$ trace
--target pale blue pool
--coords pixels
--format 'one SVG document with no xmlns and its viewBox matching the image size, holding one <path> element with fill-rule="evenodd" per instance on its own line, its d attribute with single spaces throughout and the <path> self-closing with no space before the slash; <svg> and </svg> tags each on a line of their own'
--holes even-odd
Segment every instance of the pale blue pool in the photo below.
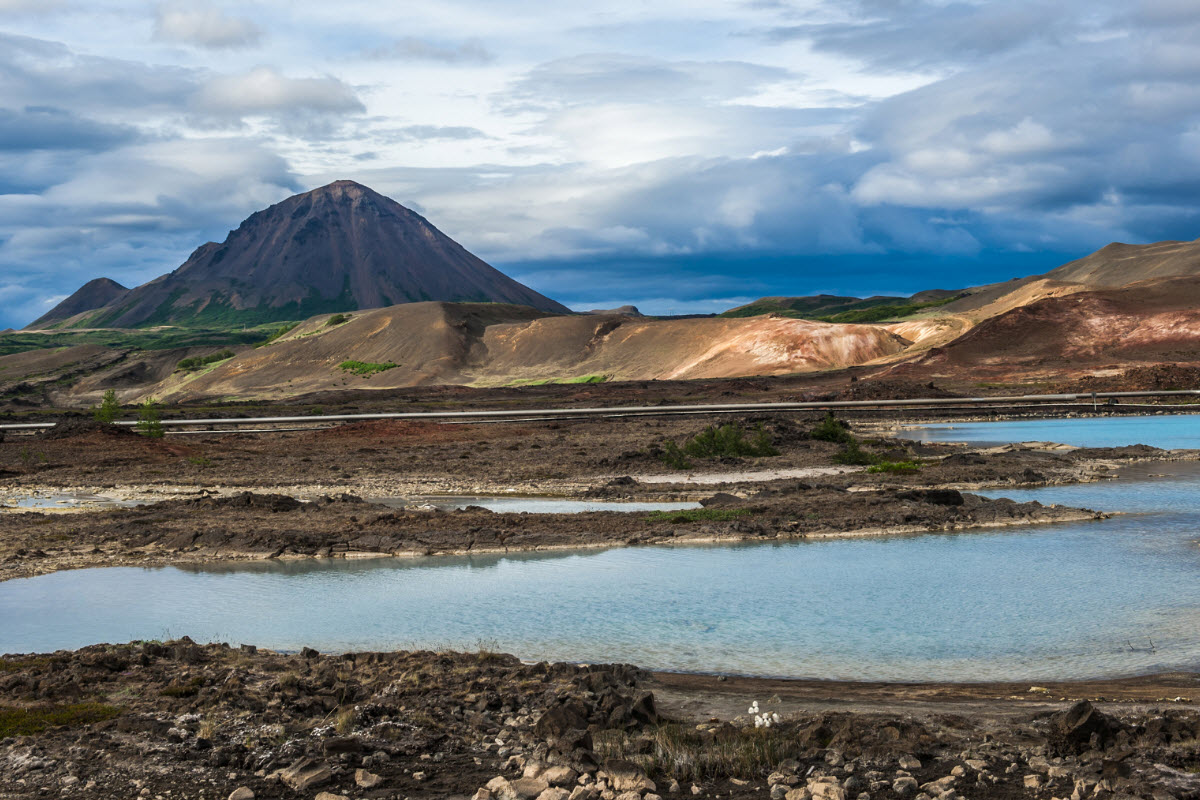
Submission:
<svg viewBox="0 0 1200 800">
<path fill-rule="evenodd" d="M 1129 480 L 991 494 L 1134 513 L 1103 521 L 943 535 L 740 546 L 648 547 L 546 554 L 405 560 L 271 562 L 206 568 L 90 569 L 0 583 L 0 652 L 47 651 L 98 642 L 181 636 L 286 649 L 311 646 L 323 651 L 455 646 L 469 648 L 481 643 L 531 659 L 631 662 L 648 668 L 798 677 L 898 680 L 1044 680 L 1200 668 L 1200 470 L 1194 464 L 1140 466 Z M 1175 426 L 1177 416 L 1154 419 Z"/>
<path fill-rule="evenodd" d="M 1167 449 L 1200 449 L 1200 415 L 1180 414 L 1176 415 L 1150 415 L 1018 420 L 991 422 L 977 422 L 929 425 L 899 432 L 899 437 L 932 442 L 1004 443 L 1013 442 L 1048 441 L 1077 446 L 1108 447 L 1141 444 Z"/>
</svg>

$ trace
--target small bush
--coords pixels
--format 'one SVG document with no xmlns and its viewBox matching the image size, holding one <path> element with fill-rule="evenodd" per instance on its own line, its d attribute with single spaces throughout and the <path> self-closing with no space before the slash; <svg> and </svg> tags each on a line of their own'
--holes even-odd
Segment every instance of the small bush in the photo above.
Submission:
<svg viewBox="0 0 1200 800">
<path fill-rule="evenodd" d="M 862 449 L 857 440 L 851 438 L 840 452 L 833 455 L 832 460 L 837 464 L 857 466 L 869 466 L 879 463 L 878 457 Z"/>
<path fill-rule="evenodd" d="M 95 420 L 104 424 L 112 424 L 117 418 L 120 412 L 120 405 L 117 400 L 115 390 L 109 389 L 104 392 L 100 405 L 93 409 L 93 416 Z"/>
<path fill-rule="evenodd" d="M 118 716 L 122 711 L 117 707 L 93 702 L 72 704 L 61 704 L 21 708 L 0 706 L 0 739 L 12 736 L 29 736 L 36 735 L 54 727 L 78 727 L 103 721 Z"/>
<path fill-rule="evenodd" d="M 843 444 L 847 443 L 853 439 L 846 423 L 836 418 L 831 412 L 827 412 L 823 420 L 808 433 L 811 439 Z"/>
<path fill-rule="evenodd" d="M 359 376 L 368 376 L 389 370 L 400 365 L 392 362 L 377 363 L 348 360 L 339 364 L 339 368 L 343 370 Z"/>
<path fill-rule="evenodd" d="M 326 327 L 332 327 L 337 326 L 349 321 L 350 317 L 346 314 L 338 313 L 329 318 L 326 323 Z"/>
<path fill-rule="evenodd" d="M 135 428 L 138 433 L 149 438 L 163 438 L 165 432 L 161 420 L 161 406 L 152 398 L 148 398 L 139 408 L 138 414 L 139 418 Z"/>
<path fill-rule="evenodd" d="M 674 469 L 683 470 L 691 469 L 693 465 L 687 458 L 685 454 L 673 440 L 668 440 L 663 444 L 663 449 L 659 456 L 661 461 Z"/>
<path fill-rule="evenodd" d="M 918 472 L 923 465 L 919 462 L 910 460 L 898 462 L 882 461 L 868 468 L 866 472 L 874 474 L 879 473 L 910 474 Z"/>
</svg>

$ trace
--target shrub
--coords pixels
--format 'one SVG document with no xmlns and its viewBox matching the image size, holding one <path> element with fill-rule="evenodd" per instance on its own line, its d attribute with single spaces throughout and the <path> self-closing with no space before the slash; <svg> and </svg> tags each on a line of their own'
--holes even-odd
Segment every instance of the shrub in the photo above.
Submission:
<svg viewBox="0 0 1200 800">
<path fill-rule="evenodd" d="M 876 464 L 880 461 L 878 457 L 862 449 L 857 440 L 850 438 L 841 451 L 833 455 L 832 459 L 836 464 L 859 466 L 867 466 Z"/>
<path fill-rule="evenodd" d="M 663 449 L 659 456 L 662 462 L 675 469 L 684 470 L 691 469 L 693 465 L 676 443 L 672 440 L 668 440 L 663 444 Z"/>
<path fill-rule="evenodd" d="M 711 426 L 695 436 L 685 443 L 683 450 L 689 455 L 698 458 L 709 458 L 753 456 L 777 456 L 779 452 L 773 445 L 769 436 L 761 424 L 756 427 L 754 438 L 748 441 L 741 427 L 731 424 L 719 426 Z"/>
<path fill-rule="evenodd" d="M 846 423 L 836 418 L 832 412 L 827 412 L 822 421 L 808 433 L 810 438 L 829 442 L 845 444 L 853 439 Z"/>
<path fill-rule="evenodd" d="M 139 419 L 135 427 L 137 432 L 149 438 L 163 438 L 165 432 L 161 420 L 161 407 L 153 398 L 149 398 L 139 406 L 138 414 Z"/>
<path fill-rule="evenodd" d="M 664 463 L 676 469 L 689 469 L 693 466 L 687 457 L 706 459 L 729 457 L 764 457 L 780 455 L 762 424 L 757 425 L 753 438 L 747 440 L 744 429 L 736 425 L 726 424 L 721 426 L 711 426 L 685 442 L 681 449 L 673 440 L 667 440 L 659 457 Z"/>
<path fill-rule="evenodd" d="M 329 318 L 326 323 L 326 327 L 332 327 L 343 324 L 349 320 L 350 316 L 341 313 L 337 313 Z"/>
<path fill-rule="evenodd" d="M 100 405 L 93 410 L 93 416 L 96 421 L 106 424 L 112 424 L 118 416 L 120 411 L 120 406 L 117 400 L 115 390 L 109 389 L 104 392 Z"/>
<path fill-rule="evenodd" d="M 339 368 L 345 371 L 361 376 L 368 376 L 395 368 L 398 364 L 391 362 L 377 363 L 348 360 L 339 364 Z"/>
</svg>

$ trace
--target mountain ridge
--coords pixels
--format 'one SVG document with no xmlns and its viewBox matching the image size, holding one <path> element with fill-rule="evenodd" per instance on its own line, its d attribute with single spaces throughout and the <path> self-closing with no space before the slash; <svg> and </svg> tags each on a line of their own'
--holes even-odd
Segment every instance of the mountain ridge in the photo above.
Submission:
<svg viewBox="0 0 1200 800">
<path fill-rule="evenodd" d="M 221 242 L 207 242 L 199 246 L 179 268 L 124 293 L 69 324 L 75 327 L 143 327 L 159 324 L 218 323 L 257 324 L 270 321 L 303 319 L 322 313 L 359 310 L 416 301 L 495 302 L 529 306 L 547 312 L 570 313 L 569 309 L 501 273 L 452 240 L 417 213 L 359 183 L 342 180 L 291 197 L 249 216 Z M 78 316 L 56 309 L 37 321 L 42 324 Z"/>
</svg>

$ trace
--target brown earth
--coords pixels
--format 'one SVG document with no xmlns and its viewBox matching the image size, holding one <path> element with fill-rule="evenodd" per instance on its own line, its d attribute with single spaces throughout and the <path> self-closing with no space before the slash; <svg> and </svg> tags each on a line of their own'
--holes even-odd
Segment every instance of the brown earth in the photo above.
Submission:
<svg viewBox="0 0 1200 800">
<path fill-rule="evenodd" d="M 1043 299 L 984 321 L 959 338 L 893 370 L 893 374 L 929 376 L 942 379 L 953 374 L 969 373 L 982 380 L 1021 375 L 1023 379 L 1060 377 L 1079 371 L 1137 366 L 1163 362 L 1190 362 L 1200 357 L 1200 278 L 1188 277 L 1143 282 L 1120 289 L 1081 292 L 1062 297 Z"/>
<path fill-rule="evenodd" d="M 1068 795 L 1192 800 L 1200 795 L 1200 717 L 1191 701 L 1200 675 L 1167 675 L 1154 678 L 1029 686 L 1022 684 L 923 685 L 844 684 L 651 674 L 623 665 L 525 664 L 500 653 L 431 653 L 285 654 L 183 640 L 90 646 L 79 651 L 4 657 L 0 664 L 0 778 L 0 795 L 7 798 L 128 796 L 196 798 L 255 797 L 567 798 L 675 796 L 761 798 L 771 795 L 815 798 L 940 796 L 985 799 Z M 746 710 L 754 702 L 778 722 L 756 729 Z M 1071 705 L 1068 698 L 1099 695 L 1107 701 Z"/>
<path fill-rule="evenodd" d="M 746 431 L 761 426 L 781 453 L 776 456 L 693 460 L 693 470 L 673 470 L 661 461 L 665 442 L 686 440 L 704 428 L 694 419 L 555 422 L 468 426 L 387 421 L 359 423 L 329 430 L 251 438 L 194 437 L 156 441 L 90 422 L 70 422 L 40 438 L 0 442 L 0 468 L 10 493 L 84 492 L 151 501 L 140 507 L 67 514 L 52 512 L 7 513 L 0 548 L 0 575 L 14 577 L 83 566 L 370 554 L 404 556 L 706 541 L 767 540 L 943 531 L 1097 517 L 1093 512 L 989 500 L 958 492 L 987 487 L 1040 485 L 1107 478 L 1123 463 L 1195 457 L 1145 448 L 1055 451 L 1015 448 L 980 453 L 965 447 L 868 438 L 864 449 L 885 460 L 923 462 L 910 472 L 844 472 L 831 461 L 841 445 L 811 438 L 809 425 L 780 416 L 736 421 Z M 609 512 L 530 515 L 473 510 L 442 512 L 419 508 L 421 494 L 507 494 L 513 491 L 615 500 L 701 500 L 711 505 L 702 512 L 660 515 Z M 407 509 L 387 508 L 359 498 L 417 496 Z"/>
</svg>

